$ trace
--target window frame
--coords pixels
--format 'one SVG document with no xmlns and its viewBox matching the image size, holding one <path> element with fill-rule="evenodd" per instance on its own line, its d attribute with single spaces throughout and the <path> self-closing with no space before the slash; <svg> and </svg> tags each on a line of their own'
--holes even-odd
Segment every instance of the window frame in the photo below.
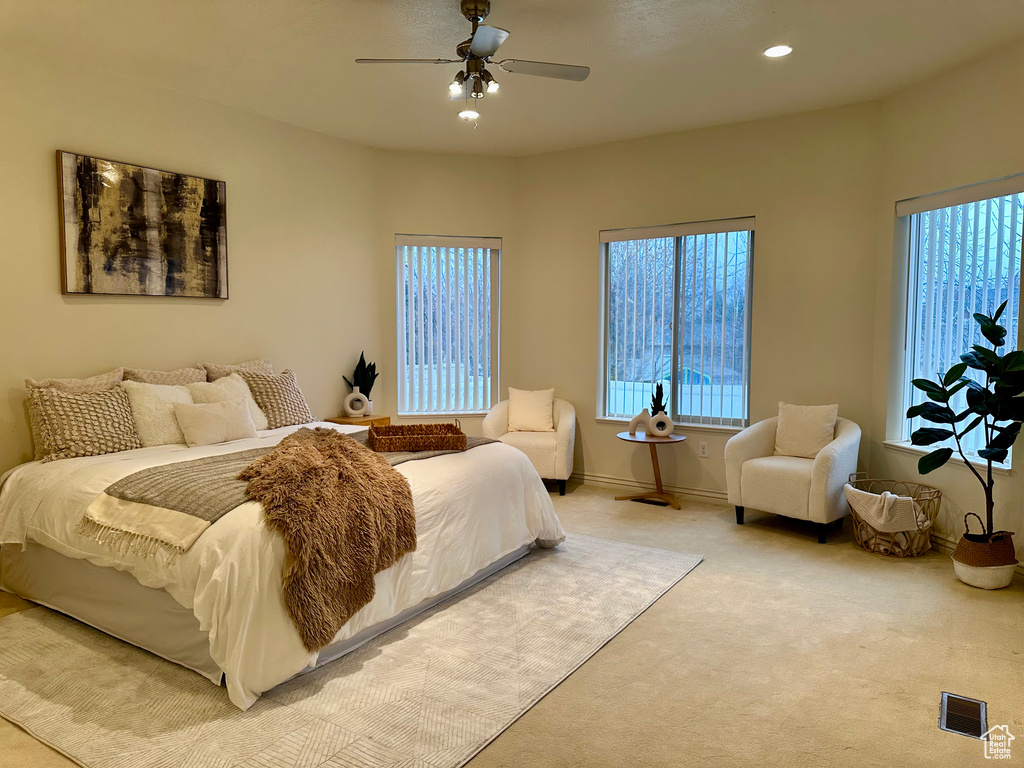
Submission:
<svg viewBox="0 0 1024 768">
<path fill-rule="evenodd" d="M 418 235 L 412 234 L 395 234 L 396 300 L 396 358 L 398 371 L 396 412 L 399 417 L 422 417 L 426 418 L 476 416 L 486 415 L 500 400 L 500 368 L 501 269 L 502 237 Z M 431 248 L 482 249 L 488 251 L 490 288 L 489 296 L 490 306 L 490 342 L 488 348 L 490 364 L 490 388 L 485 392 L 484 409 L 455 410 L 445 409 L 433 411 L 421 410 L 404 410 L 411 381 L 410 371 L 405 364 L 405 348 L 406 312 L 404 293 L 405 272 L 403 251 L 404 247 Z"/>
<path fill-rule="evenodd" d="M 920 214 L 1024 193 L 1024 173 L 897 201 L 894 207 L 894 257 L 903 262 L 897 273 L 904 283 L 903 291 L 894 291 L 894 296 L 900 296 L 903 306 L 894 306 L 892 311 L 902 318 L 902 325 L 893 324 L 894 336 L 898 331 L 898 342 L 894 339 L 895 359 L 891 356 L 889 401 L 897 407 L 890 410 L 887 419 L 887 439 L 883 442 L 887 448 L 922 456 L 932 452 L 937 446 L 914 446 L 909 438 L 909 420 L 904 418 L 906 410 L 915 400 L 917 391 L 910 383 L 913 372 L 913 359 L 919 339 L 913 338 L 920 306 L 916 294 L 919 288 L 920 255 L 915 253 L 914 247 L 920 236 L 913 226 L 913 217 Z M 1012 469 L 1013 455 L 1012 449 L 1005 463 L 992 462 L 993 471 L 1002 474 L 1008 473 Z M 968 462 L 977 468 L 985 468 L 988 462 L 973 454 L 968 454 Z M 1021 295 L 1024 285 L 1023 280 L 1016 288 L 1017 318 L 1024 305 Z M 963 466 L 961 460 L 946 466 Z M 1022 265 L 1024 265 L 1024 242 L 1022 242 Z M 1021 348 L 1021 339 L 1018 333 L 1017 349 Z"/>
<path fill-rule="evenodd" d="M 676 396 L 678 370 L 682 362 L 682 330 L 678 323 L 672 322 L 672 333 L 670 377 L 670 401 L 673 412 L 670 416 L 679 428 L 689 430 L 736 433 L 750 425 L 750 416 L 753 283 L 756 231 L 756 217 L 750 216 L 656 226 L 603 230 L 599 232 L 599 261 L 601 301 L 597 380 L 597 399 L 595 420 L 602 423 L 627 424 L 633 417 L 608 415 L 608 400 L 611 293 L 610 259 L 609 247 L 612 242 L 674 238 L 674 266 L 672 318 L 678 318 L 685 279 L 680 266 L 684 257 L 680 246 L 683 239 L 690 236 L 749 232 L 749 243 L 746 263 L 745 314 L 742 325 L 744 334 L 744 367 L 743 418 L 730 420 L 734 423 L 713 423 L 720 417 L 700 416 L 700 420 L 692 420 L 694 414 L 680 415 Z"/>
</svg>

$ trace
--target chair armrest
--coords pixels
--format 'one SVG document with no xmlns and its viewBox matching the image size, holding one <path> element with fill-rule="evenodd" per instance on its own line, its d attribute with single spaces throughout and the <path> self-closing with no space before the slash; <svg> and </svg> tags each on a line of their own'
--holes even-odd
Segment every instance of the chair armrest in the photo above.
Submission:
<svg viewBox="0 0 1024 768">
<path fill-rule="evenodd" d="M 743 506 L 741 491 L 741 466 L 748 460 L 773 455 L 778 417 L 771 417 L 751 426 L 730 438 L 726 445 L 724 455 L 729 503 L 738 506 Z"/>
<path fill-rule="evenodd" d="M 857 471 L 857 467 L 861 428 L 855 423 L 845 419 L 837 419 L 836 437 L 818 453 L 813 462 L 809 502 L 809 519 L 816 522 L 827 523 L 845 516 L 848 511 L 842 488 L 849 480 L 849 476 Z"/>
<path fill-rule="evenodd" d="M 574 407 L 567 401 L 555 398 L 553 409 L 553 418 L 556 434 L 555 480 L 567 480 L 572 473 L 575 438 L 576 416 Z"/>
<path fill-rule="evenodd" d="M 508 408 L 509 402 L 505 400 L 494 405 L 485 417 L 482 422 L 481 428 L 483 436 L 492 439 L 498 439 L 508 431 Z"/>
</svg>

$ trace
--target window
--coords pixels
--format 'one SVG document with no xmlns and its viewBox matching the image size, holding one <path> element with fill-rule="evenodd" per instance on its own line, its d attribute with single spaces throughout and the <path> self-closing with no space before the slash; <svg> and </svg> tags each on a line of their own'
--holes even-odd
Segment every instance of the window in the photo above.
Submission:
<svg viewBox="0 0 1024 768">
<path fill-rule="evenodd" d="M 907 306 L 906 358 L 903 387 L 905 408 L 924 399 L 909 383 L 916 378 L 932 379 L 959 361 L 960 355 L 976 343 L 988 346 L 972 316 L 976 311 L 991 316 L 1004 300 L 1008 303 L 1000 322 L 1008 330 L 1004 351 L 1017 348 L 1021 260 L 1021 236 L 1024 199 L 1024 179 L 1015 178 L 897 203 L 897 216 L 902 218 L 909 245 L 909 272 Z M 984 446 L 983 430 L 976 430 L 964 438 L 965 453 L 971 456 Z M 903 420 L 903 440 L 909 441 L 912 432 L 925 424 L 919 419 Z M 965 393 L 961 391 L 950 404 L 958 413 L 966 407 Z M 932 450 L 946 444 L 937 444 L 927 449 Z"/>
<path fill-rule="evenodd" d="M 437 237 L 400 235 L 396 237 L 398 362 L 400 372 L 398 392 L 400 414 L 445 414 L 486 412 L 497 399 L 498 375 L 498 330 L 500 238 Z"/>
<path fill-rule="evenodd" d="M 654 384 L 663 383 L 669 415 L 678 423 L 730 426 L 748 425 L 750 297 L 754 218 L 640 229 L 601 232 L 604 279 L 604 352 L 600 414 L 608 418 L 630 418 L 649 405 Z"/>
</svg>

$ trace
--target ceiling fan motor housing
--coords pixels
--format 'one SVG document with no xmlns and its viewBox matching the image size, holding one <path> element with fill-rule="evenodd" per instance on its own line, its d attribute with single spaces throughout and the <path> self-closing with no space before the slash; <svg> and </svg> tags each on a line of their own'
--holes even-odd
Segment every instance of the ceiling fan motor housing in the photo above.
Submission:
<svg viewBox="0 0 1024 768">
<path fill-rule="evenodd" d="M 461 5 L 461 10 L 466 19 L 470 21 L 482 21 L 488 16 L 490 9 L 490 0 L 462 0 Z"/>
</svg>

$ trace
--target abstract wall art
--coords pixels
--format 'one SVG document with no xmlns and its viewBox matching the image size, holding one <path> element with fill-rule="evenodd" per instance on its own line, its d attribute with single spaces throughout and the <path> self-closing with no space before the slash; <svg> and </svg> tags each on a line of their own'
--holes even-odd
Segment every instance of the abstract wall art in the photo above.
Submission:
<svg viewBox="0 0 1024 768">
<path fill-rule="evenodd" d="M 58 150 L 63 288 L 65 294 L 137 295 L 227 299 L 226 183 Z"/>
</svg>

